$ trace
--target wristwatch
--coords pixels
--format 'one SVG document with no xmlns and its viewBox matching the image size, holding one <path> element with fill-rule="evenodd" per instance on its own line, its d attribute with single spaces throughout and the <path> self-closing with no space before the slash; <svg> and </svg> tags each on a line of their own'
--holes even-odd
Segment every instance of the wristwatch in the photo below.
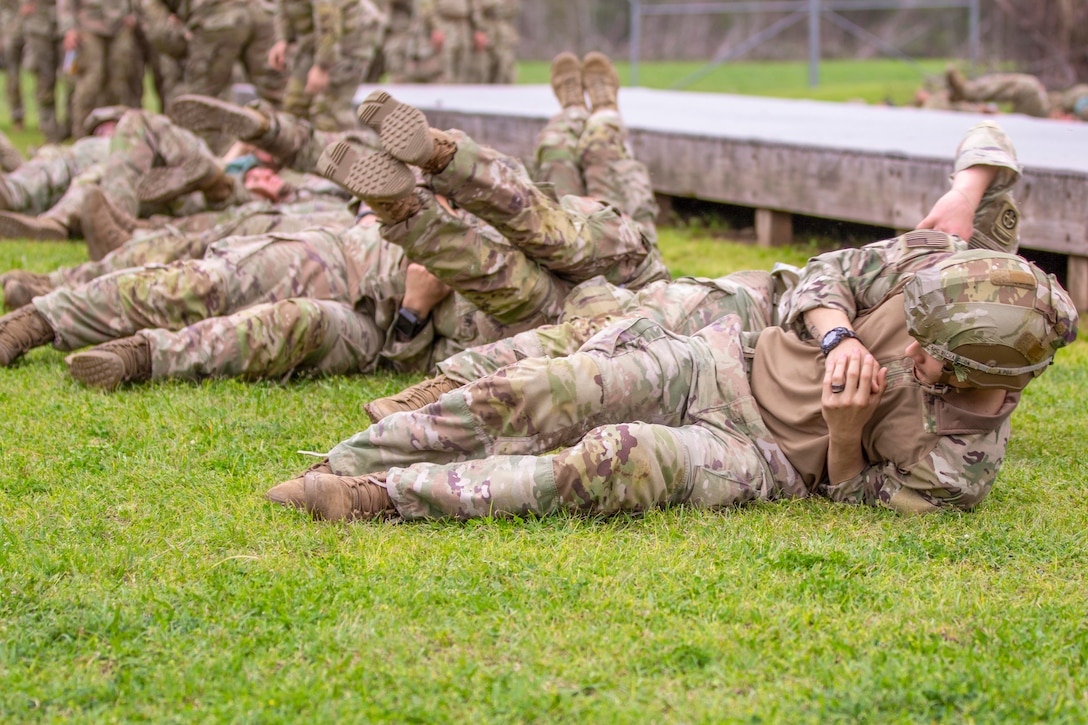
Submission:
<svg viewBox="0 0 1088 725">
<path fill-rule="evenodd" d="M 415 311 L 401 306 L 394 324 L 394 329 L 397 341 L 405 342 L 413 338 L 423 330 L 430 318 L 429 315 L 421 319 Z"/>
<path fill-rule="evenodd" d="M 858 339 L 856 333 L 848 328 L 840 326 L 830 329 L 821 339 L 820 346 L 822 353 L 826 356 L 844 340 L 849 338 Z"/>
</svg>

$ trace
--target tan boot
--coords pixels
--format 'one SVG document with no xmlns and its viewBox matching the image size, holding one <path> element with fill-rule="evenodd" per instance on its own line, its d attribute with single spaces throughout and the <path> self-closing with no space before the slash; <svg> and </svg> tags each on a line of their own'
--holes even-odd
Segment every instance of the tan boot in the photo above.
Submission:
<svg viewBox="0 0 1088 725">
<path fill-rule="evenodd" d="M 107 196 L 97 187 L 91 187 L 87 192 L 82 203 L 80 222 L 91 260 L 98 261 L 111 251 L 121 246 L 132 237 L 131 231 L 126 231 L 116 220 L 116 216 L 122 212 L 113 208 Z"/>
<path fill-rule="evenodd" d="M 620 83 L 617 71 L 607 56 L 598 52 L 590 52 L 584 56 L 582 66 L 582 79 L 593 110 L 618 109 L 618 92 Z"/>
<path fill-rule="evenodd" d="M 198 156 L 187 160 L 176 166 L 153 168 L 141 178 L 137 186 L 137 195 L 141 202 L 160 204 L 169 202 L 193 191 L 216 188 L 225 174 L 211 158 Z"/>
<path fill-rule="evenodd" d="M 946 82 L 949 92 L 949 99 L 952 103 L 966 100 L 966 90 L 967 80 L 963 75 L 955 66 L 949 65 L 946 69 Z"/>
<path fill-rule="evenodd" d="M 398 101 L 387 93 L 379 90 L 371 93 L 357 111 L 359 119 L 365 124 L 378 131 L 384 148 L 395 158 L 405 163 L 417 166 L 427 173 L 440 173 L 449 164 L 457 150 L 456 142 L 444 132 L 431 128 L 423 112 L 416 108 Z"/>
<path fill-rule="evenodd" d="M 552 60 L 550 77 L 551 87 L 562 108 L 578 107 L 586 109 L 585 92 L 583 84 L 582 63 L 572 52 L 562 52 Z"/>
<path fill-rule="evenodd" d="M 4 307 L 8 310 L 14 310 L 28 305 L 34 297 L 46 294 L 53 290 L 53 286 L 47 275 L 33 273 L 22 270 L 13 270 L 0 276 L 0 283 L 4 296 Z"/>
<path fill-rule="evenodd" d="M 260 111 L 211 97 L 193 94 L 185 94 L 177 97 L 170 105 L 168 115 L 178 124 L 192 131 L 217 131 L 240 140 L 253 141 L 268 133 L 272 125 L 271 119 Z"/>
<path fill-rule="evenodd" d="M 139 335 L 106 342 L 96 346 L 87 351 L 71 354 L 65 358 L 71 377 L 88 386 L 112 391 L 125 382 L 142 382 L 150 379 L 152 371 L 149 343 L 145 337 Z"/>
<path fill-rule="evenodd" d="M 304 476 L 304 493 L 305 507 L 315 518 L 330 521 L 349 521 L 365 520 L 396 515 L 396 510 L 384 485 L 384 477 L 379 475 L 348 477 L 312 472 Z"/>
<path fill-rule="evenodd" d="M 0 211 L 0 238 L 19 239 L 26 239 L 42 241 L 63 241 L 69 238 L 69 229 L 59 222 L 51 218 L 30 216 L 13 212 Z"/>
<path fill-rule="evenodd" d="M 32 306 L 27 305 L 0 318 L 0 366 L 6 367 L 31 349 L 50 343 L 54 338 L 54 331 L 46 319 Z"/>
<path fill-rule="evenodd" d="M 460 388 L 461 384 L 449 378 L 443 374 L 439 375 L 406 388 L 398 394 L 378 399 L 364 405 L 364 409 L 372 423 L 376 423 L 392 413 L 418 410 L 429 404 L 437 401 L 442 394 Z"/>
<path fill-rule="evenodd" d="M 341 141 L 329 145 L 323 152 L 316 165 L 316 173 L 341 185 L 353 194 L 366 200 L 374 208 L 373 201 L 391 201 L 409 195 L 416 185 L 415 176 L 407 166 L 387 153 L 365 150 L 349 142 Z"/>
<path fill-rule="evenodd" d="M 306 475 L 312 472 L 326 474 L 333 474 L 327 458 L 313 464 L 297 477 L 285 481 L 272 487 L 266 492 L 265 497 L 272 502 L 280 505 L 302 509 L 306 508 L 305 504 L 304 481 Z"/>
<path fill-rule="evenodd" d="M 21 154 L 4 134 L 0 132 L 0 169 L 6 173 L 14 171 L 20 167 L 24 160 Z"/>
</svg>

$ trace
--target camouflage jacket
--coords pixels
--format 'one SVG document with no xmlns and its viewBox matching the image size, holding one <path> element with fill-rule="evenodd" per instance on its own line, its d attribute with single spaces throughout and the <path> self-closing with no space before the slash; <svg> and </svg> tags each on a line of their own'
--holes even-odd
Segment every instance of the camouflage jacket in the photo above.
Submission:
<svg viewBox="0 0 1088 725">
<path fill-rule="evenodd" d="M 133 0 L 57 0 L 57 15 L 59 32 L 63 34 L 75 29 L 107 37 L 113 36 L 121 26 L 125 18 L 136 15 Z"/>
</svg>

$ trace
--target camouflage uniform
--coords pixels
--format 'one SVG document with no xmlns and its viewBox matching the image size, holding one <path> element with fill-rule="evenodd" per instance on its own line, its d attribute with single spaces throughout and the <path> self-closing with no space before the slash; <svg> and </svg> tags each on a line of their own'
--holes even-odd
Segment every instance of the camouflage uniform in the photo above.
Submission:
<svg viewBox="0 0 1088 725">
<path fill-rule="evenodd" d="M 963 100 L 975 102 L 1011 102 L 1012 112 L 1038 117 L 1047 117 L 1049 110 L 1049 102 L 1045 88 L 1035 75 L 1017 73 L 998 73 L 985 75 L 965 82 L 962 89 Z"/>
<path fill-rule="evenodd" d="M 77 138 L 84 135 L 83 122 L 92 110 L 99 107 L 118 104 L 134 108 L 139 108 L 142 95 L 143 69 L 135 29 L 135 8 L 130 0 L 57 0 L 58 26 L 62 36 L 71 30 L 79 29 L 79 44 L 72 104 L 72 132 Z"/>
<path fill-rule="evenodd" d="M 14 172 L 4 175 L 2 182 L 7 188 L 8 195 L 13 201 L 11 211 L 35 215 L 43 213 L 59 201 L 75 179 L 92 168 L 96 168 L 109 157 L 110 138 L 92 136 L 83 138 L 69 146 L 49 145 L 42 147 L 33 158 L 25 162 Z"/>
<path fill-rule="evenodd" d="M 797 299 L 820 299 L 821 306 L 836 306 L 810 289 L 797 297 L 784 293 L 793 283 L 761 272 L 739 272 L 719 279 L 685 278 L 670 283 L 656 282 L 636 292 L 597 281 L 588 282 L 575 289 L 567 298 L 558 324 L 542 326 L 500 341 L 464 351 L 438 363 L 438 370 L 460 383 L 475 380 L 528 357 L 555 357 L 573 353 L 594 334 L 618 318 L 635 316 L 649 318 L 671 332 L 688 335 L 726 314 L 739 315 L 744 331 L 757 331 L 768 325 L 791 324 L 801 334 L 806 334 L 799 317 L 805 310 Z M 970 129 L 957 149 L 953 174 L 975 165 L 997 166 L 998 174 L 983 196 L 974 216 L 974 232 L 969 247 L 1015 252 L 1019 242 L 1019 214 L 1010 190 L 1020 179 L 1020 167 L 1010 140 L 997 125 L 986 121 Z M 867 246 L 864 253 L 870 267 L 864 276 L 876 296 L 868 298 L 870 303 L 887 293 L 900 276 L 883 276 L 886 270 L 894 270 L 903 260 L 900 238 Z M 810 261 L 810 268 L 820 270 L 808 280 L 841 280 L 858 270 L 824 267 L 821 256 Z M 968 245 L 957 242 L 949 251 L 964 250 Z M 847 254 L 832 259 L 855 264 Z M 777 291 L 777 308 L 770 307 Z M 929 249 L 929 261 L 938 260 Z"/>
<path fill-rule="evenodd" d="M 669 276 L 650 231 L 611 205 L 588 197 L 566 195 L 556 202 L 533 183 L 521 162 L 475 142 L 457 130 L 450 133 L 458 148 L 443 172 L 429 176 L 430 189 L 415 190 L 422 207 L 400 223 L 383 225 L 383 237 L 403 248 L 410 259 L 423 263 L 438 277 L 503 322 L 554 321 L 571 286 L 601 274 L 611 283 L 636 288 Z M 497 244 L 481 233 L 480 223 L 449 213 L 436 202 L 431 190 L 493 227 L 504 238 Z M 597 172 L 588 169 L 583 171 L 588 178 Z M 470 285 L 463 278 L 466 273 L 473 278 Z M 495 262 L 503 258 L 502 272 Z M 482 274 L 491 268 L 495 274 Z"/>
<path fill-rule="evenodd" d="M 35 94 L 38 110 L 39 126 L 48 141 L 58 142 L 69 136 L 68 119 L 63 122 L 59 121 L 56 107 L 55 90 L 64 53 L 57 23 L 56 3 L 52 0 L 33 0 L 33 11 L 24 22 L 26 42 L 32 58 L 37 81 Z M 67 97 L 71 105 L 72 90 L 69 86 Z"/>
<path fill-rule="evenodd" d="M 366 78 L 388 23 L 386 15 L 369 0 L 276 0 L 276 40 L 289 43 L 290 51 L 288 62 L 289 76 L 284 104 L 285 110 L 299 117 L 312 119 L 315 125 L 324 130 L 350 128 L 356 125 L 353 100 L 358 87 Z M 329 87 L 314 98 L 305 92 L 307 74 L 314 64 L 329 73 Z"/>
<path fill-rule="evenodd" d="M 1051 108 L 1071 115 L 1079 120 L 1088 121 L 1088 84 L 1078 84 L 1066 90 L 1053 92 L 1050 95 Z"/>
<path fill-rule="evenodd" d="M 22 124 L 24 117 L 22 97 L 21 74 L 25 44 L 24 16 L 19 12 L 21 3 L 19 0 L 3 0 L 0 5 L 0 40 L 3 44 L 4 62 L 4 69 L 6 77 L 6 91 L 8 106 L 13 123 Z"/>
<path fill-rule="evenodd" d="M 437 59 L 440 69 L 439 82 L 454 83 L 471 82 L 473 71 L 473 35 L 474 15 L 473 0 L 422 0 L 417 6 L 418 16 L 425 31 L 423 42 L 430 42 L 431 34 L 436 31 L 442 34 L 442 45 L 437 51 Z"/>
<path fill-rule="evenodd" d="M 142 213 L 136 190 L 138 180 L 153 167 L 178 165 L 196 155 L 206 156 L 212 163 L 216 161 L 204 143 L 190 132 L 173 124 L 167 117 L 147 111 L 130 109 L 122 116 L 109 140 L 109 153 L 106 162 L 86 169 L 73 179 L 68 189 L 59 201 L 41 216 L 56 220 L 75 233 L 79 233 L 83 201 L 88 188 L 93 185 L 100 187 L 115 207 L 134 217 Z M 201 210 L 204 206 L 202 195 L 194 193 L 169 204 L 166 211 L 176 216 Z M 238 188 L 235 203 L 248 200 L 248 192 Z M 153 209 L 144 207 L 144 217 Z"/>
<path fill-rule="evenodd" d="M 163 111 L 180 91 L 184 73 L 183 65 L 188 45 L 185 35 L 185 27 L 177 15 L 179 4 L 176 0 L 139 0 L 139 36 L 147 64 L 151 67 L 154 83 Z"/>
<path fill-rule="evenodd" d="M 0 131 L 0 170 L 6 173 L 18 169 L 24 162 L 22 154 L 15 147 L 7 137 Z"/>
<path fill-rule="evenodd" d="M 510 84 L 516 82 L 516 49 L 518 42 L 518 35 L 515 24 L 519 11 L 519 0 L 474 0 L 477 8 L 478 25 L 476 30 L 484 33 L 487 39 L 487 47 L 473 55 L 477 69 L 474 74 L 474 82 L 501 84 Z"/>
<path fill-rule="evenodd" d="M 408 53 L 414 26 L 413 0 L 391 0 L 388 5 L 387 14 L 389 23 L 386 37 L 382 47 L 382 53 L 384 69 L 391 83 L 403 83 L 408 81 Z"/>
</svg>

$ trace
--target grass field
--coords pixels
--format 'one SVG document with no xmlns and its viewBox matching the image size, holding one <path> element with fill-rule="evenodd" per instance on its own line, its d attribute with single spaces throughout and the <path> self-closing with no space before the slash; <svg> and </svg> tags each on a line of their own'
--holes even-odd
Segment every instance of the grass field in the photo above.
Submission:
<svg viewBox="0 0 1088 725">
<path fill-rule="evenodd" d="M 408 524 L 319 525 L 262 499 L 265 489 L 310 463 L 298 450 L 324 450 L 362 426 L 362 404 L 416 379 L 397 375 L 251 384 L 226 381 L 142 385 L 107 395 L 81 388 L 66 376 L 61 352 L 39 348 L 0 376 L 0 721 L 487 722 L 1085 722 L 1088 718 L 1088 541 L 1088 474 L 1083 390 L 1088 386 L 1088 341 L 1084 335 L 1028 390 L 1013 419 L 1014 439 L 995 491 L 975 513 L 915 518 L 812 500 L 713 512 L 677 508 L 631 517 Z M 802 263 L 814 246 L 767 251 L 710 238 L 707 228 L 662 230 L 662 246 L 673 273 L 713 275 L 785 261 Z M 86 258 L 81 245 L 0 241 L 0 271 L 19 266 L 40 272 Z"/>
</svg>

